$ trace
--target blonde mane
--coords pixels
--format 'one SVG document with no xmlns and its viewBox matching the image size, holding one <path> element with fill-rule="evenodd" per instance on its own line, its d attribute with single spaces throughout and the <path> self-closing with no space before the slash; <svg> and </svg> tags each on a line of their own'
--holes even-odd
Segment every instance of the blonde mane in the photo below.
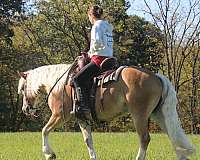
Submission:
<svg viewBox="0 0 200 160">
<path fill-rule="evenodd" d="M 41 87 L 45 87 L 46 92 L 49 93 L 49 92 L 56 82 L 59 81 L 58 82 L 55 86 L 52 91 L 53 92 L 59 92 L 64 86 L 65 83 L 66 85 L 66 80 L 68 76 L 68 72 L 58 81 L 58 79 L 62 76 L 64 72 L 66 72 L 71 65 L 72 64 L 59 64 L 55 65 L 50 65 L 42 66 L 26 72 L 28 74 L 27 79 L 27 86 L 28 96 L 33 96 L 37 95 L 38 91 L 40 88 Z"/>
</svg>

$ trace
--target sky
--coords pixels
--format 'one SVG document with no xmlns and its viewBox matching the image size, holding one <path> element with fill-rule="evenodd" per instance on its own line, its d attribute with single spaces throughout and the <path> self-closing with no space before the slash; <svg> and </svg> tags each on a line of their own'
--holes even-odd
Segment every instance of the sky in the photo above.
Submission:
<svg viewBox="0 0 200 160">
<path fill-rule="evenodd" d="M 144 0 L 127 0 L 130 2 L 131 6 L 128 10 L 127 13 L 130 15 L 137 15 L 144 18 L 144 19 L 148 21 L 152 21 L 152 17 L 147 13 L 141 10 L 147 10 L 145 5 Z M 182 8 L 181 6 L 180 9 L 179 13 L 183 13 L 185 9 L 186 12 L 187 11 L 189 7 L 189 0 L 184 0 L 180 0 Z M 157 0 L 146 0 L 146 1 L 150 7 L 150 8 L 155 12 L 153 13 L 158 12 L 158 6 L 155 1 Z M 176 5 L 179 0 L 169 0 L 171 4 L 171 6 L 169 7 L 175 7 Z M 29 3 L 27 4 L 30 4 L 36 1 L 39 1 L 37 0 L 23 0 Z M 190 0 L 190 1 L 194 2 L 196 0 Z M 34 8 L 30 9 L 30 10 L 34 10 L 32 9 Z M 162 1 L 165 2 L 165 0 Z M 174 10 L 172 8 L 170 9 Z M 200 6 L 199 7 L 200 9 Z"/>
<path fill-rule="evenodd" d="M 151 16 L 143 12 L 142 10 L 145 9 L 145 4 L 143 0 L 129 0 L 129 1 L 131 5 L 132 6 L 128 9 L 127 13 L 130 15 L 137 15 L 141 17 L 145 18 L 145 20 L 151 21 Z M 154 1 L 150 0 L 147 0 L 147 1 L 154 10 L 155 8 L 156 5 L 152 3 Z"/>
<path fill-rule="evenodd" d="M 150 21 L 152 20 L 151 16 L 147 13 L 143 13 L 145 12 L 141 10 L 147 9 L 145 4 L 144 1 L 145 0 L 129 0 L 131 6 L 128 11 L 127 13 L 130 15 L 137 15 L 141 17 L 146 18 L 144 19 Z M 191 1 L 193 5 L 196 0 L 180 0 L 180 6 L 178 12 L 178 13 L 183 14 L 187 12 L 188 12 L 189 8 L 190 8 L 189 1 Z M 158 6 L 156 2 L 156 0 L 146 0 L 146 1 L 150 7 L 153 11 L 158 13 Z M 177 6 L 179 0 L 169 0 L 170 2 L 170 8 L 173 12 L 174 11 L 176 6 Z M 200 10 L 200 3 L 198 7 L 195 7 L 195 12 L 197 12 L 197 10 Z M 162 4 L 163 3 L 167 0 L 162 0 Z"/>
<path fill-rule="evenodd" d="M 143 0 L 129 0 L 130 4 L 131 2 L 131 7 L 129 9 L 127 13 L 130 15 L 136 14 L 137 15 L 143 17 L 148 19 L 146 20 L 150 20 L 150 16 L 147 15 L 140 11 L 139 10 L 143 8 L 144 8 L 144 4 Z M 37 0 L 23 0 L 28 3 L 27 4 L 28 6 L 27 7 L 32 4 L 36 1 L 39 1 Z M 34 9 L 33 7 L 29 7 L 29 9 L 33 11 Z M 150 1 L 152 0 L 148 0 L 146 1 Z"/>
</svg>

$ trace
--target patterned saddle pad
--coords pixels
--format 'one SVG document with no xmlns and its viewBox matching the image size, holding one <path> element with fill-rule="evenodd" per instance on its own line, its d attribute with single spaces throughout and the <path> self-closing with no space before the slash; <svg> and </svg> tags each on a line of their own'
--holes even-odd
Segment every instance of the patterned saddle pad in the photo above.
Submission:
<svg viewBox="0 0 200 160">
<path fill-rule="evenodd" d="M 121 66 L 115 70 L 108 71 L 103 73 L 97 77 L 95 77 L 96 81 L 95 79 L 97 86 L 103 85 L 101 84 L 106 84 L 113 81 L 117 81 L 122 70 L 128 66 Z"/>
</svg>

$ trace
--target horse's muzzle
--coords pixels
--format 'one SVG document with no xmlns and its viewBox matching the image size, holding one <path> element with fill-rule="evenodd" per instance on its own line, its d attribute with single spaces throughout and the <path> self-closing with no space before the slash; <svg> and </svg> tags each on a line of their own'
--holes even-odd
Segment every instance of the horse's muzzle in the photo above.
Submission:
<svg viewBox="0 0 200 160">
<path fill-rule="evenodd" d="M 22 108 L 22 112 L 26 115 L 30 115 L 30 109 L 31 107 L 27 105 L 28 106 L 23 106 Z"/>
<path fill-rule="evenodd" d="M 36 114 L 37 110 L 32 107 L 28 105 L 29 106 L 24 106 L 22 107 L 22 111 L 26 116 L 37 117 L 38 117 Z"/>
</svg>

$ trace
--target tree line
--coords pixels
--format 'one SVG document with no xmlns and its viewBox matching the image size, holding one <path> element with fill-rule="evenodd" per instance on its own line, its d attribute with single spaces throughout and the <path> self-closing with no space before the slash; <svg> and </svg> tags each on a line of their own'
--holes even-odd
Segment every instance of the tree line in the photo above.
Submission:
<svg viewBox="0 0 200 160">
<path fill-rule="evenodd" d="M 159 1 L 155 1 L 161 10 L 154 14 L 150 5 L 145 1 L 146 6 L 145 11 L 152 16 L 153 22 L 146 21 L 145 19 L 134 15 L 128 15 L 127 11 L 130 6 L 130 1 L 119 0 L 111 2 L 107 0 L 103 1 L 79 1 L 73 0 L 69 1 L 63 0 L 56 1 L 52 0 L 35 2 L 32 7 L 20 0 L 14 1 L 1 1 L 0 4 L 0 63 L 0 131 L 13 131 L 28 130 L 35 131 L 40 130 L 48 119 L 50 113 L 45 103 L 45 94 L 39 95 L 36 106 L 38 110 L 38 117 L 26 117 L 21 110 L 21 97 L 17 93 L 18 78 L 17 71 L 24 71 L 48 64 L 71 63 L 81 52 L 88 49 L 90 41 L 90 33 L 91 25 L 88 20 L 87 15 L 87 10 L 89 5 L 94 2 L 100 4 L 104 9 L 104 16 L 114 25 L 114 53 L 121 65 L 133 65 L 146 68 L 154 72 L 160 72 L 169 77 L 176 89 L 179 100 L 178 109 L 184 129 L 190 133 L 200 133 L 200 129 L 199 74 L 200 63 L 199 50 L 199 22 L 198 18 L 199 12 L 195 7 L 198 6 L 198 1 L 191 1 L 189 10 L 184 17 L 180 17 L 180 5 L 177 0 L 177 7 L 169 0 L 164 4 Z M 99 126 L 94 126 L 94 130 L 101 131 L 121 131 L 134 130 L 133 123 L 130 115 L 125 115 L 114 120 L 110 123 L 104 123 Z M 72 120 L 57 130 L 77 130 L 76 122 Z M 159 131 L 159 128 L 152 122 L 149 128 L 153 131 Z"/>
</svg>

